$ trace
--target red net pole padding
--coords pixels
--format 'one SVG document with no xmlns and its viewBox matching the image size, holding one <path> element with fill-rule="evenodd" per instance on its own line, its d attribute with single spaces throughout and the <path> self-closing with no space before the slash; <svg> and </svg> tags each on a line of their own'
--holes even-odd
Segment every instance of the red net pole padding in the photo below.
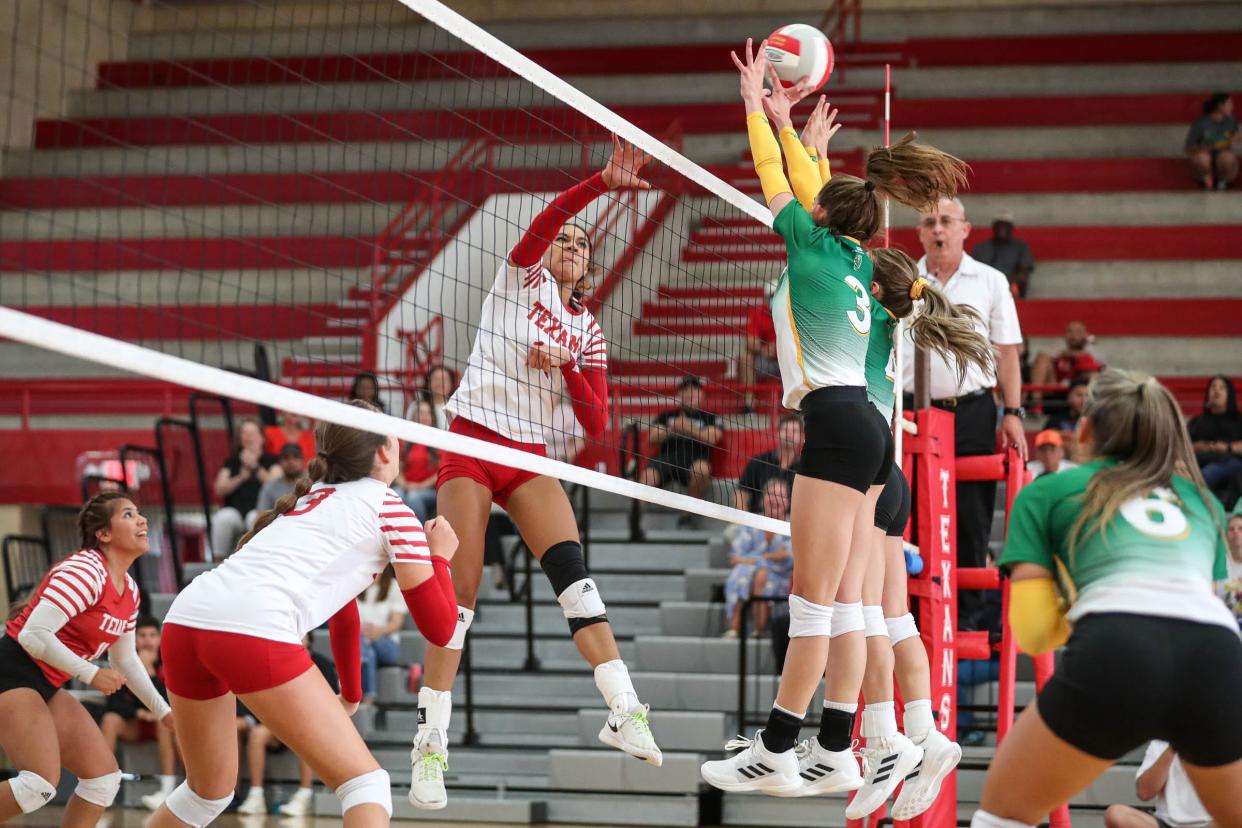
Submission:
<svg viewBox="0 0 1242 828">
<path fill-rule="evenodd" d="M 957 571 L 958 589 L 983 590 L 993 590 L 1000 589 L 1000 574 L 997 568 L 987 567 L 989 568 L 962 568 Z"/>
</svg>

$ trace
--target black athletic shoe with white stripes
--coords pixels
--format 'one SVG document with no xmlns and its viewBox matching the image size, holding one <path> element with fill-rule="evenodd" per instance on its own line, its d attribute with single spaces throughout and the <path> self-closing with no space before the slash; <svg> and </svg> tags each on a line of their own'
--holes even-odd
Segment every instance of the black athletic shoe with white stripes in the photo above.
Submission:
<svg viewBox="0 0 1242 828">
<path fill-rule="evenodd" d="M 718 789 L 731 792 L 758 791 L 769 794 L 789 796 L 801 786 L 802 782 L 798 774 L 798 760 L 793 749 L 776 755 L 764 748 L 759 731 L 753 740 L 738 736 L 726 744 L 726 750 L 742 751 L 725 759 L 706 762 L 701 767 L 701 773 L 704 780 Z"/>
<path fill-rule="evenodd" d="M 802 786 L 791 793 L 780 795 L 803 797 L 849 792 L 862 787 L 863 781 L 857 758 L 852 749 L 837 751 L 828 751 L 820 745 L 817 738 L 812 737 L 800 743 L 795 749 Z"/>
<path fill-rule="evenodd" d="M 903 734 L 897 733 L 890 737 L 882 739 L 871 739 L 863 752 L 864 783 L 846 809 L 846 819 L 862 819 L 880 808 L 894 792 L 898 784 L 918 767 L 924 756 L 924 749 L 916 745 Z"/>
</svg>

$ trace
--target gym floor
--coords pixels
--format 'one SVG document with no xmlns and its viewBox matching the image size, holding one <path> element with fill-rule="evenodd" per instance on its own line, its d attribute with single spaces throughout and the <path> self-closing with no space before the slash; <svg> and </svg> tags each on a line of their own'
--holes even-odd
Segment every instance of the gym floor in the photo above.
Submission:
<svg viewBox="0 0 1242 828">
<path fill-rule="evenodd" d="M 341 828 L 341 819 L 317 817 L 302 819 L 279 818 L 270 816 L 240 816 L 235 813 L 227 813 L 212 823 L 212 828 Z M 149 814 L 146 810 L 113 808 L 106 813 L 96 828 L 141 828 Z M 46 828 L 50 826 L 59 826 L 63 811 L 62 807 L 46 807 L 33 814 L 15 818 L 5 823 L 5 828 Z M 411 825 L 417 824 L 421 828 L 460 828 L 461 823 L 444 823 L 427 820 L 409 821 Z M 500 824 L 484 823 L 472 823 L 470 828 L 501 828 Z M 559 825 L 555 828 L 582 828 L 573 826 Z M 403 820 L 394 820 L 397 824 Z"/>
</svg>

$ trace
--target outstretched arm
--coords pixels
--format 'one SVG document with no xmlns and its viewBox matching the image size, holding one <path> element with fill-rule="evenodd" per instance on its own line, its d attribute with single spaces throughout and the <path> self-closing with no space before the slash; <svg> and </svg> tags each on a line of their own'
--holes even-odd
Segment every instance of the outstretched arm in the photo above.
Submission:
<svg viewBox="0 0 1242 828">
<path fill-rule="evenodd" d="M 520 267 L 531 267 L 539 262 L 562 227 L 599 196 L 610 190 L 626 188 L 650 189 L 651 185 L 639 176 L 639 171 L 651 158 L 633 145 L 623 144 L 614 134 L 613 139 L 614 151 L 605 169 L 557 196 L 534 220 L 509 256 L 509 262 Z"/>
<path fill-rule="evenodd" d="M 792 191 L 782 171 L 780 148 L 772 134 L 764 108 L 763 100 L 768 93 L 762 88 L 768 61 L 765 53 L 766 41 L 761 42 L 757 55 L 753 52 L 751 39 L 746 40 L 745 63 L 735 53 L 731 53 L 732 60 L 740 72 L 741 92 L 747 115 L 747 128 L 755 169 L 759 176 L 765 198 L 773 215 L 778 215 L 793 198 Z"/>
</svg>

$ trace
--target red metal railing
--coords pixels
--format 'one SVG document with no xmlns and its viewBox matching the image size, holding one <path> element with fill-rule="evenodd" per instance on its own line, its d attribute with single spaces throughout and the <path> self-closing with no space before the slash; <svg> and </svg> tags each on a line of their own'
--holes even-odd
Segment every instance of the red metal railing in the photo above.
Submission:
<svg viewBox="0 0 1242 828">
<path fill-rule="evenodd" d="M 858 43 L 861 39 L 861 26 L 862 0 L 834 0 L 829 5 L 819 23 L 819 27 L 834 45 L 838 47 L 847 43 Z"/>
</svg>

